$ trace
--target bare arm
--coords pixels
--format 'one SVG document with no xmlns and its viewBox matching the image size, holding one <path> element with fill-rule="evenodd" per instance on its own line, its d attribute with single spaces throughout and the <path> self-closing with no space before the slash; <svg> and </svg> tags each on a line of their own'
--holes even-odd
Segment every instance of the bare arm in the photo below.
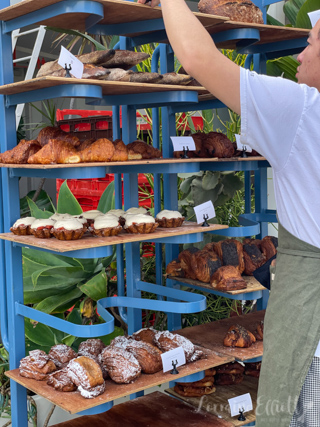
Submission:
<svg viewBox="0 0 320 427">
<path fill-rule="evenodd" d="M 184 0 L 161 0 L 161 5 L 166 31 L 171 45 L 178 59 L 186 71 L 202 84 L 208 90 L 230 108 L 234 111 L 240 114 L 240 67 L 232 62 L 217 49 L 209 34 L 198 20 L 189 9 Z M 160 0 L 152 0 L 151 6 L 155 6 L 159 4 Z M 145 0 L 138 0 L 138 3 L 145 3 Z"/>
</svg>

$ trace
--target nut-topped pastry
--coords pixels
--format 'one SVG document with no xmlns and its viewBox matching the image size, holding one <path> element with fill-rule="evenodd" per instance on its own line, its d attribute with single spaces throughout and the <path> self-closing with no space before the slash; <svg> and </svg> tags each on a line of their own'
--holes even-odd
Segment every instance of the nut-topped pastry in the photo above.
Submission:
<svg viewBox="0 0 320 427">
<path fill-rule="evenodd" d="M 115 236 L 119 234 L 122 230 L 122 228 L 117 217 L 115 215 L 111 214 L 108 214 L 104 215 L 99 215 L 91 226 L 91 230 L 94 235 L 101 237 L 106 237 Z"/>
<path fill-rule="evenodd" d="M 170 210 L 161 210 L 156 216 L 156 222 L 160 224 L 159 225 L 160 227 L 169 228 L 180 227 L 185 219 L 180 213 L 181 212 Z"/>
<path fill-rule="evenodd" d="M 24 217 L 26 218 L 21 218 L 16 221 L 10 229 L 10 231 L 14 233 L 16 235 L 30 235 L 32 234 L 30 228 L 30 227 L 35 220 L 37 218 L 31 217 Z"/>
<path fill-rule="evenodd" d="M 30 230 L 34 237 L 39 238 L 48 238 L 52 237 L 51 230 L 55 224 L 55 221 L 49 218 L 50 219 L 37 219 L 33 221 L 30 227 Z"/>
<path fill-rule="evenodd" d="M 125 222 L 124 227 L 125 230 L 130 233 L 135 233 L 135 234 L 139 233 L 143 234 L 144 233 L 151 233 L 155 231 L 159 224 L 156 223 L 154 218 L 152 216 L 148 215 L 140 214 L 136 214 L 138 215 L 128 215 Z"/>
<path fill-rule="evenodd" d="M 51 232 L 54 236 L 60 240 L 77 240 L 81 238 L 85 232 L 85 228 L 81 222 L 73 218 L 71 219 L 57 221 L 54 225 L 51 231 Z"/>
</svg>

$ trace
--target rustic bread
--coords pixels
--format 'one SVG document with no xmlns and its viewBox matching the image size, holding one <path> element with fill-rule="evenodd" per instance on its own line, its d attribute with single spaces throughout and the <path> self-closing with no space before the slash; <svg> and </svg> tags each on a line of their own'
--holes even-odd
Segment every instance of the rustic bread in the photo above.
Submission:
<svg viewBox="0 0 320 427">
<path fill-rule="evenodd" d="M 230 20 L 234 21 L 250 23 L 263 24 L 263 20 L 262 11 L 249 0 L 200 0 L 198 7 L 199 11 L 203 13 L 222 16 L 228 17 Z"/>
</svg>

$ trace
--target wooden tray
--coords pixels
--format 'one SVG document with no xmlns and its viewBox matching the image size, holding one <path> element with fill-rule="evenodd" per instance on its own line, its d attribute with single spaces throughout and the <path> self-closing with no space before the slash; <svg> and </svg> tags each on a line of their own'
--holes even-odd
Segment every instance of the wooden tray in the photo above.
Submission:
<svg viewBox="0 0 320 427">
<path fill-rule="evenodd" d="M 102 162 L 88 163 L 66 164 L 52 164 L 48 165 L 36 164 L 10 164 L 0 163 L 0 167 L 26 169 L 39 169 L 43 170 L 50 169 L 63 169 L 67 168 L 88 167 L 99 167 L 103 166 L 110 167 L 115 166 L 119 167 L 123 166 L 124 167 L 134 165 L 145 165 L 168 164 L 193 163 L 201 163 L 206 162 L 210 163 L 223 162 L 221 163 L 230 162 L 241 161 L 245 162 L 250 161 L 265 161 L 266 159 L 261 156 L 253 156 L 245 158 L 239 157 L 223 158 L 223 159 L 215 157 L 211 158 L 192 158 L 184 159 L 172 158 L 168 158 L 145 160 L 130 160 L 123 162 Z"/>
<path fill-rule="evenodd" d="M 158 227 L 155 232 L 147 234 L 133 234 L 123 231 L 118 236 L 110 237 L 95 237 L 88 235 L 78 240 L 64 241 L 59 240 L 53 237 L 46 239 L 40 239 L 33 236 L 18 236 L 11 233 L 4 233 L 0 234 L 0 239 L 7 240 L 19 243 L 25 246 L 37 247 L 57 252 L 65 252 L 113 245 L 127 243 L 149 241 L 153 241 L 157 239 L 190 234 L 206 232 L 214 230 L 226 229 L 229 226 L 218 224 L 211 224 L 207 227 L 203 228 L 199 225 L 193 222 L 185 222 L 181 227 L 171 228 L 162 228 Z"/>
<path fill-rule="evenodd" d="M 231 427 L 235 424 L 226 421 L 204 411 L 194 411 L 193 406 L 178 400 L 159 392 L 155 392 L 137 399 L 116 405 L 111 409 L 104 413 L 92 416 L 86 416 L 58 424 L 52 427 L 99 427 L 103 426 L 114 427 L 151 427 L 149 426 L 160 427 Z"/>
<path fill-rule="evenodd" d="M 178 398 L 202 411 L 206 411 L 217 416 L 222 418 L 227 421 L 232 423 L 233 426 L 242 426 L 255 421 L 255 414 L 257 403 L 257 399 L 258 379 L 245 375 L 242 383 L 236 385 L 224 386 L 216 386 L 216 392 L 210 395 L 205 396 L 201 398 L 193 397 L 185 397 L 181 396 L 172 389 L 165 390 L 171 395 Z M 245 413 L 246 421 L 241 421 L 237 420 L 237 417 L 231 417 L 228 403 L 228 399 L 239 396 L 246 393 L 250 393 L 253 405 L 253 410 L 247 413 Z"/>
<path fill-rule="evenodd" d="M 174 380 L 202 371 L 211 367 L 215 367 L 228 362 L 234 361 L 234 357 L 227 355 L 218 355 L 216 352 L 205 349 L 204 350 L 207 355 L 207 358 L 179 367 L 179 374 L 173 375 L 168 372 L 166 373 L 160 372 L 150 375 L 143 374 L 131 384 L 117 384 L 110 380 L 106 380 L 106 391 L 101 395 L 92 399 L 85 399 L 77 392 L 65 393 L 54 390 L 51 386 L 47 385 L 45 381 L 37 381 L 33 379 L 25 378 L 19 375 L 19 369 L 17 369 L 6 372 L 7 376 L 25 387 L 38 394 L 70 413 L 73 414 L 128 395 Z"/>
<path fill-rule="evenodd" d="M 247 288 L 245 289 L 236 290 L 232 291 L 225 291 L 224 293 L 231 295 L 236 295 L 246 293 L 261 291 L 266 290 L 266 288 L 259 283 L 253 276 L 242 276 L 245 281 L 247 284 Z M 196 280 L 184 278 L 168 276 L 168 279 L 192 285 L 203 288 L 204 291 L 207 290 L 213 291 L 211 290 L 215 289 L 208 283 L 206 283 Z"/>
<path fill-rule="evenodd" d="M 233 325 L 238 324 L 252 331 L 255 331 L 255 324 L 264 318 L 265 311 L 263 310 L 245 315 L 232 317 L 206 324 L 190 327 L 177 331 L 176 332 L 188 338 L 195 344 L 209 349 L 215 351 L 219 354 L 233 356 L 236 360 L 243 361 L 249 360 L 263 355 L 263 341 L 257 341 L 248 348 L 226 347 L 223 345 L 223 341 L 229 327 Z"/>
</svg>

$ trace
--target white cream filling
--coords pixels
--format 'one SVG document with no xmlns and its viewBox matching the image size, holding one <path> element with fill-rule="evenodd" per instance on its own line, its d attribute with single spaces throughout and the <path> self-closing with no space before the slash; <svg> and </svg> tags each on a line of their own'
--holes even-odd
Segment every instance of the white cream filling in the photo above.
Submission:
<svg viewBox="0 0 320 427">
<path fill-rule="evenodd" d="M 92 210 L 84 212 L 81 214 L 84 218 L 88 219 L 93 220 L 98 216 L 104 214 L 101 211 L 97 210 Z"/>
<path fill-rule="evenodd" d="M 110 215 L 106 215 L 100 216 L 95 220 L 94 224 L 94 228 L 96 229 L 111 228 L 118 227 L 119 225 L 118 218 L 115 216 L 111 214 Z"/>
<path fill-rule="evenodd" d="M 152 216 L 148 215 L 139 214 L 137 215 L 128 215 L 128 216 L 125 223 L 124 228 L 128 228 L 130 226 L 134 223 L 140 224 L 145 223 L 155 223 L 155 219 Z"/>
<path fill-rule="evenodd" d="M 13 225 L 13 228 L 16 228 L 21 225 L 27 226 L 32 224 L 36 219 L 35 217 L 24 217 L 26 218 L 21 218 L 16 221 Z"/>
<path fill-rule="evenodd" d="M 81 229 L 83 228 L 83 224 L 79 221 L 73 218 L 69 219 L 63 220 L 60 221 L 57 221 L 54 226 L 55 229 L 63 228 L 66 230 L 74 230 Z"/>
<path fill-rule="evenodd" d="M 147 209 L 146 209 L 142 207 L 131 207 L 133 208 L 129 208 L 126 212 L 126 214 L 146 214 L 148 213 Z"/>
<path fill-rule="evenodd" d="M 36 219 L 31 225 L 31 229 L 36 229 L 40 227 L 53 226 L 55 225 L 55 221 L 49 218 L 50 219 Z"/>
<path fill-rule="evenodd" d="M 72 215 L 71 215 L 67 213 L 62 214 L 58 213 L 56 213 L 54 214 L 49 218 L 55 221 L 57 221 L 68 218 L 72 218 Z"/>
<path fill-rule="evenodd" d="M 157 219 L 161 219 L 164 218 L 168 219 L 177 218 L 182 218 L 182 215 L 177 211 L 165 210 L 161 210 L 156 216 Z"/>
</svg>

